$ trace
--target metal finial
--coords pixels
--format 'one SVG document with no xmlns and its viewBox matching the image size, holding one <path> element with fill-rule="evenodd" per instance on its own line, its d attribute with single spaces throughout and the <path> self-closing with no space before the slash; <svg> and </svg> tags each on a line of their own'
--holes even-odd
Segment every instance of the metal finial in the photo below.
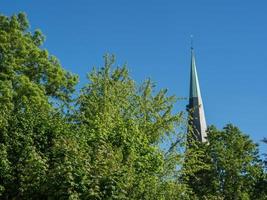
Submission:
<svg viewBox="0 0 267 200">
<path fill-rule="evenodd" d="M 193 35 L 191 33 L 190 37 L 191 41 L 190 39 L 191 45 L 191 49 L 193 49 Z"/>
</svg>

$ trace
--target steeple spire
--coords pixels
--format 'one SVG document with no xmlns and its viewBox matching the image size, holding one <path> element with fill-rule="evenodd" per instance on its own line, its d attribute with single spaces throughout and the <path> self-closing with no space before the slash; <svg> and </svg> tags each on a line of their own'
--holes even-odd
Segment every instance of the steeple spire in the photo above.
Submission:
<svg viewBox="0 0 267 200">
<path fill-rule="evenodd" d="M 191 63 L 190 82 L 189 103 L 188 107 L 189 117 L 189 124 L 188 133 L 193 136 L 193 138 L 201 142 L 206 142 L 207 133 L 206 132 L 207 128 L 204 110 L 200 89 L 198 77 L 197 73 L 196 64 L 193 46 L 192 43 L 192 39 L 191 42 Z"/>
</svg>

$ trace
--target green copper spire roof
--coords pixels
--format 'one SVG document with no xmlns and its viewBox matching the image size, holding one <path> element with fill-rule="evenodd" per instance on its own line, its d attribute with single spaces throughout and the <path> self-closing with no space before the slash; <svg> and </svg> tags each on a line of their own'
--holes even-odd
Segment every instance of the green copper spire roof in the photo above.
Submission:
<svg viewBox="0 0 267 200">
<path fill-rule="evenodd" d="M 198 78 L 196 67 L 195 57 L 194 53 L 194 49 L 192 47 L 191 49 L 191 67 L 190 84 L 190 97 L 197 97 L 201 96 L 200 91 L 199 83 Z"/>
<path fill-rule="evenodd" d="M 190 86 L 189 103 L 188 107 L 191 111 L 190 116 L 191 116 L 190 123 L 192 126 L 194 130 L 194 135 L 197 136 L 198 140 L 202 142 L 206 142 L 207 132 L 206 134 L 207 128 L 206 121 L 205 117 L 204 108 L 201 95 L 198 77 L 197 72 L 195 59 L 194 50 L 195 49 L 191 48 L 191 65 L 190 82 Z"/>
</svg>

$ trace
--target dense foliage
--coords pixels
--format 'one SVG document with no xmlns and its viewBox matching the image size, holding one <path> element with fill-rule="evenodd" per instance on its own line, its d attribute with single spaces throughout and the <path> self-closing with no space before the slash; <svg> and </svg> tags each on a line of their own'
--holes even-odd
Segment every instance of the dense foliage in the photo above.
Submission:
<svg viewBox="0 0 267 200">
<path fill-rule="evenodd" d="M 28 21 L 23 13 L 9 17 L 0 16 L 0 199 L 155 199 L 165 200 L 182 199 L 266 199 L 266 176 L 262 162 L 259 158 L 257 145 L 235 127 L 228 125 L 222 132 L 213 127 L 209 128 L 209 144 L 196 144 L 191 146 L 184 151 L 184 133 L 180 133 L 181 127 L 185 127 L 183 112 L 174 114 L 173 107 L 176 101 L 175 97 L 167 95 L 167 90 L 161 90 L 156 93 L 154 84 L 149 80 L 138 86 L 130 77 L 126 66 L 114 68 L 115 60 L 114 56 L 104 55 L 104 66 L 88 74 L 88 84 L 78 93 L 77 98 L 73 98 L 78 77 L 63 69 L 58 60 L 41 47 L 44 37 L 40 31 L 30 32 Z"/>
<path fill-rule="evenodd" d="M 185 179 L 188 184 L 198 196 L 201 199 L 257 199 L 267 199 L 267 190 L 262 186 L 266 185 L 266 174 L 264 174 L 263 165 L 262 161 L 260 159 L 257 146 L 248 136 L 243 134 L 238 128 L 230 124 L 221 131 L 217 130 L 214 126 L 210 127 L 208 131 L 208 138 L 209 144 L 200 144 L 196 143 L 188 148 L 190 149 L 186 152 L 188 157 L 196 156 L 196 159 L 188 159 L 184 166 Z"/>
</svg>

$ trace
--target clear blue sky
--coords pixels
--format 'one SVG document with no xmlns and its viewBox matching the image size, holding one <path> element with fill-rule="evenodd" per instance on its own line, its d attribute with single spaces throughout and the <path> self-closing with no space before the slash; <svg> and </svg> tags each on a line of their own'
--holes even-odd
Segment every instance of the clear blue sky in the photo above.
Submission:
<svg viewBox="0 0 267 200">
<path fill-rule="evenodd" d="M 263 137 L 267 137 L 267 88 L 267 0 L 261 0 L 254 1 L 248 0 L 153 0 L 134 0 L 130 1 L 122 0 L 47 0 L 43 1 L 29 0 L 0 0 L 0 12 L 5 15 L 9 15 L 22 11 L 26 12 L 30 21 L 32 29 L 40 28 L 46 36 L 45 48 L 58 57 L 65 68 L 79 75 L 82 85 L 86 82 L 86 73 L 90 71 L 93 66 L 100 66 L 102 62 L 102 56 L 107 52 L 116 54 L 118 64 L 128 63 L 133 78 L 139 83 L 147 77 L 152 78 L 157 84 L 159 88 L 169 88 L 169 94 L 175 94 L 180 97 L 188 97 L 189 90 L 190 40 L 190 35 L 193 34 L 198 70 L 208 125 L 213 124 L 220 128 L 230 122 L 240 127 L 242 131 L 250 135 L 258 143 Z M 177 106 L 177 110 L 184 109 L 187 102 L 182 100 Z M 261 147 L 261 152 L 266 151 L 267 147 Z"/>
</svg>

